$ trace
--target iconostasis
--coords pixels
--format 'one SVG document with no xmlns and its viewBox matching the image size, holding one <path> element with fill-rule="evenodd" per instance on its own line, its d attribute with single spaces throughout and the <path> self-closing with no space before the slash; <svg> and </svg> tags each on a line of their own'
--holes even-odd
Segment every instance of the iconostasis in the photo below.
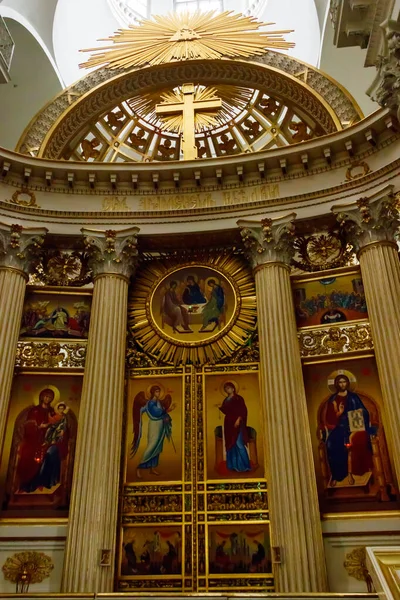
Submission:
<svg viewBox="0 0 400 600">
<path fill-rule="evenodd" d="M 273 564 L 279 557 L 271 546 L 266 471 L 265 406 L 260 392 L 255 289 L 252 273 L 242 256 L 229 252 L 222 252 L 194 261 L 179 261 L 178 257 L 144 259 L 131 286 L 128 310 L 127 370 L 116 584 L 120 592 L 169 590 L 179 592 L 209 592 L 274 591 Z M 393 541 L 397 534 L 389 520 L 399 508 L 398 487 L 392 470 L 391 449 L 361 276 L 357 266 L 295 276 L 291 279 L 304 377 L 316 477 L 326 548 L 331 591 L 365 591 L 365 581 L 351 576 L 344 563 L 368 543 L 377 544 L 376 534 L 369 532 L 373 519 L 384 543 Z M 91 289 L 84 288 L 29 287 L 25 300 L 0 471 L 1 518 L 46 524 L 49 519 L 68 517 L 87 339 L 90 329 Z M 296 426 L 296 406 L 287 418 Z"/>
<path fill-rule="evenodd" d="M 154 260 L 138 273 L 130 301 L 130 327 L 135 339 L 154 366 L 130 368 L 126 408 L 125 449 L 119 556 L 118 589 L 123 592 L 137 589 L 156 590 L 162 587 L 178 591 L 212 591 L 273 590 L 272 563 L 270 543 L 264 444 L 263 407 L 260 397 L 257 362 L 235 362 L 234 356 L 254 334 L 256 314 L 254 283 L 249 270 L 241 259 L 231 255 L 222 255 L 207 262 L 169 265 Z M 165 358 L 178 366 L 159 366 Z M 144 357 L 136 353 L 136 360 L 140 363 Z"/>
</svg>

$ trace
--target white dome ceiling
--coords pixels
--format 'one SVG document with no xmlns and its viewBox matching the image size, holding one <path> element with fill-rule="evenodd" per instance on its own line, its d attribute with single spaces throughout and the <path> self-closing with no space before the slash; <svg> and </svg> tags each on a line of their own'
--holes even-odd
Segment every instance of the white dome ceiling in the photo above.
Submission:
<svg viewBox="0 0 400 600">
<path fill-rule="evenodd" d="M 293 33 L 287 36 L 288 40 L 295 42 L 296 46 L 288 51 L 290 55 L 315 66 L 318 62 L 321 38 L 318 17 L 314 0 L 58 0 L 53 27 L 53 43 L 56 62 L 66 87 L 87 73 L 79 68 L 79 64 L 85 60 L 85 56 L 78 50 L 100 46 L 98 39 L 110 36 L 120 27 L 137 18 L 147 10 L 148 14 L 166 14 L 172 10 L 186 10 L 200 7 L 201 10 L 214 9 L 224 10 L 228 9 L 246 13 L 255 12 L 260 20 L 277 23 L 273 29 L 294 29 Z"/>
</svg>

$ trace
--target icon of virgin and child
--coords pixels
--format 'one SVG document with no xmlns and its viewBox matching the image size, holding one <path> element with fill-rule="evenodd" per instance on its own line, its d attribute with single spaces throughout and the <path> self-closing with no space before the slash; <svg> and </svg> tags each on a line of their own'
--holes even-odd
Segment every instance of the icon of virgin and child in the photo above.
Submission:
<svg viewBox="0 0 400 600">
<path fill-rule="evenodd" d="M 76 416 L 66 403 L 59 400 L 60 392 L 56 387 L 49 385 L 42 389 L 38 396 L 38 404 L 34 404 L 26 408 L 18 415 L 16 419 L 9 465 L 12 471 L 13 488 L 10 492 L 12 497 L 16 494 L 53 493 L 68 479 L 67 473 L 62 473 L 68 458 L 72 460 L 72 456 L 77 426 Z M 61 490 L 64 497 L 67 490 Z"/>
<path fill-rule="evenodd" d="M 138 466 L 136 470 L 137 479 L 142 479 L 144 470 L 152 476 L 157 476 L 161 475 L 159 468 L 160 458 L 166 441 L 171 444 L 174 452 L 176 453 L 176 449 L 172 435 L 173 434 L 172 419 L 170 413 L 176 408 L 176 404 L 172 403 L 171 393 L 164 393 L 163 386 L 155 383 L 148 388 L 147 392 L 141 391 L 136 394 L 133 403 L 133 440 L 131 446 L 130 458 L 132 459 L 139 450 L 140 443 L 144 435 L 143 430 L 145 426 L 144 419 L 145 414 L 147 417 L 147 436 L 146 445 L 140 457 Z"/>
<path fill-rule="evenodd" d="M 172 327 L 174 333 L 193 333 L 195 328 L 198 333 L 209 333 L 221 326 L 226 310 L 226 297 L 222 283 L 215 274 L 205 279 L 199 280 L 195 274 L 190 274 L 183 279 L 174 278 L 168 281 L 161 298 L 161 308 L 162 328 L 166 324 Z"/>
</svg>

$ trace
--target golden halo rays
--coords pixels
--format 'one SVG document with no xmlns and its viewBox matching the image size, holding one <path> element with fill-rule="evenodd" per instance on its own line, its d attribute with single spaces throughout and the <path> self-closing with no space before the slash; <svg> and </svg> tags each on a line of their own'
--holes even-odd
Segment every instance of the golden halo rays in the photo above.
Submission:
<svg viewBox="0 0 400 600">
<path fill-rule="evenodd" d="M 104 67 L 112 69 L 123 69 L 128 70 L 135 67 L 195 59 L 218 59 L 222 57 L 237 57 L 244 58 L 264 54 L 267 49 L 287 49 L 293 47 L 294 43 L 285 41 L 283 35 L 293 30 L 271 31 L 260 31 L 260 27 L 268 26 L 274 24 L 258 22 L 254 17 L 246 16 L 228 11 L 218 14 L 213 11 L 204 13 L 197 11 L 193 13 L 171 13 L 165 16 L 154 16 L 150 19 L 143 19 L 138 26 L 130 25 L 128 29 L 121 29 L 112 36 L 98 41 L 112 42 L 112 45 L 82 50 L 93 53 L 87 62 L 80 65 L 81 68 Z"/>
<path fill-rule="evenodd" d="M 212 87 L 207 87 L 195 84 L 194 101 L 205 100 L 221 99 L 221 108 L 211 112 L 195 111 L 195 128 L 196 132 L 204 131 L 217 125 L 222 125 L 227 121 L 233 118 L 232 105 L 238 111 L 243 110 L 248 106 L 254 92 L 249 88 L 227 85 L 219 85 Z M 156 106 L 176 102 L 181 102 L 183 98 L 182 85 L 172 89 L 163 89 L 130 98 L 127 102 L 131 109 L 141 117 L 153 125 L 161 127 L 166 130 L 180 133 L 183 128 L 183 113 L 159 116 L 156 112 Z"/>
<path fill-rule="evenodd" d="M 217 363 L 230 356 L 248 341 L 256 326 L 256 301 L 254 281 L 251 271 L 242 258 L 236 255 L 220 253 L 221 255 L 211 257 L 207 256 L 195 261 L 181 262 L 173 258 L 152 260 L 137 273 L 128 306 L 128 326 L 138 346 L 146 353 L 158 361 L 167 364 L 209 364 Z M 215 271 L 215 276 L 206 278 L 229 282 L 236 299 L 234 312 L 225 326 L 207 339 L 187 341 L 182 336 L 182 341 L 165 334 L 154 319 L 151 308 L 155 290 L 168 278 L 173 279 L 175 271 L 192 270 L 195 266 Z"/>
</svg>

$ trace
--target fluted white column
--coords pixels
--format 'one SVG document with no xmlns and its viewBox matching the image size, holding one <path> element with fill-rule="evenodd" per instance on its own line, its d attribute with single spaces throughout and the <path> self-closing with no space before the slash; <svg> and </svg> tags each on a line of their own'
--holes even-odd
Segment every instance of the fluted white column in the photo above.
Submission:
<svg viewBox="0 0 400 600">
<path fill-rule="evenodd" d="M 102 235 L 99 231 L 82 230 L 88 250 L 92 253 L 91 264 L 94 274 L 94 286 L 87 355 L 80 408 L 77 443 L 62 586 L 62 592 L 113 592 L 121 447 L 124 392 L 124 373 L 127 315 L 127 304 L 129 277 L 133 273 L 136 255 L 136 242 L 137 228 L 131 228 L 120 232 L 108 231 Z M 110 551 L 109 566 L 100 566 L 101 556 L 103 550 Z"/>
<path fill-rule="evenodd" d="M 385 423 L 397 478 L 400 481 L 400 312 L 400 265 L 397 245 L 394 239 L 400 224 L 398 200 L 394 197 L 390 185 L 388 188 L 369 198 L 363 198 L 351 205 L 334 207 L 332 210 L 338 215 L 338 219 L 347 231 L 349 240 L 358 252 L 368 312 L 373 339 L 386 416 Z"/>
<path fill-rule="evenodd" d="M 267 469 L 269 506 L 272 540 L 272 545 L 281 548 L 281 563 L 274 564 L 274 574 L 277 592 L 327 592 L 327 577 L 308 416 L 290 280 L 290 269 L 289 264 L 292 253 L 293 214 L 286 217 L 274 220 L 266 219 L 261 222 L 239 221 L 243 240 L 248 249 L 255 273 L 258 313 L 258 327 L 260 351 L 261 394 L 265 407 L 267 450 Z"/>
<path fill-rule="evenodd" d="M 47 229 L 43 228 L 31 228 L 27 229 L 15 224 L 11 225 L 0 224 L 0 359 L 0 452 L 2 448 L 5 432 L 7 412 L 13 377 L 15 358 L 21 322 L 26 286 L 31 259 L 43 242 Z"/>
</svg>

